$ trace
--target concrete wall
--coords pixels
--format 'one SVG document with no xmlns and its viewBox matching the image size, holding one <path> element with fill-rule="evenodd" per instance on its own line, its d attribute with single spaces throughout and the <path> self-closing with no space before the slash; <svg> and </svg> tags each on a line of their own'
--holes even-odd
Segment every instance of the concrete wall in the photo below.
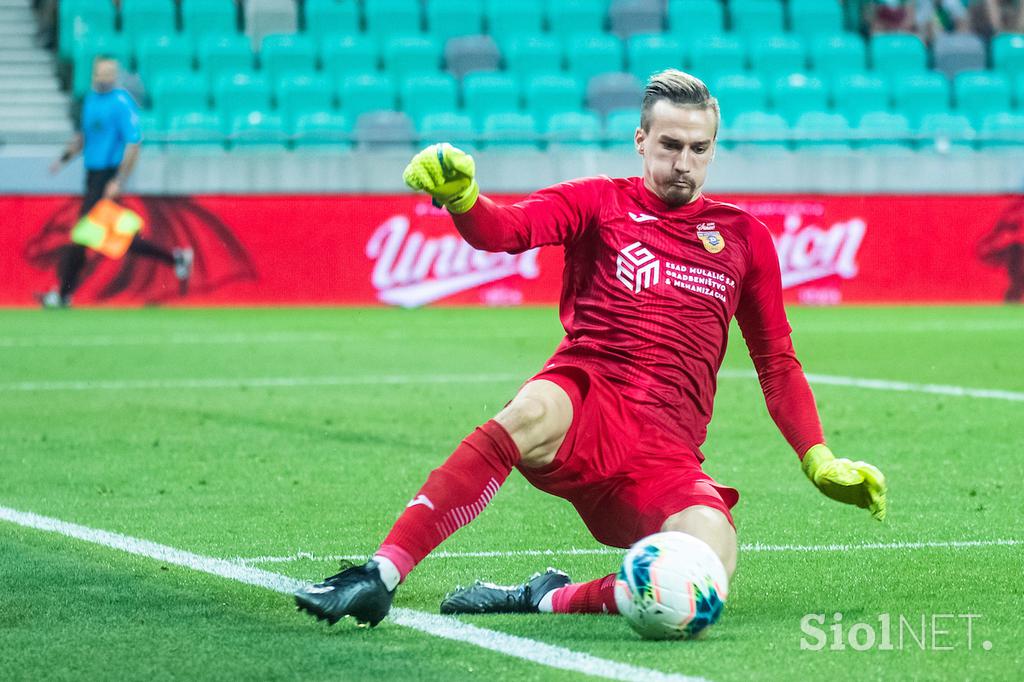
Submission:
<svg viewBox="0 0 1024 682">
<path fill-rule="evenodd" d="M 832 193 L 929 193 L 952 194 L 1019 193 L 1024 190 L 1024 147 L 1004 151 L 943 153 L 937 152 L 781 152 L 758 150 L 719 149 L 706 190 L 710 192 Z M 144 147 L 143 155 L 126 191 L 143 194 L 301 193 L 391 192 L 404 191 L 400 175 L 412 152 L 408 151 L 287 152 L 275 151 L 170 151 Z M 629 149 L 622 151 L 476 152 L 479 182 L 483 191 L 527 192 L 565 179 L 598 174 L 626 176 L 640 173 L 639 158 Z M 60 151 L 60 146 L 42 147 L 8 147 L 0 149 L 0 194 L 59 194 L 81 192 L 83 172 L 79 161 L 53 177 L 46 169 Z"/>
</svg>

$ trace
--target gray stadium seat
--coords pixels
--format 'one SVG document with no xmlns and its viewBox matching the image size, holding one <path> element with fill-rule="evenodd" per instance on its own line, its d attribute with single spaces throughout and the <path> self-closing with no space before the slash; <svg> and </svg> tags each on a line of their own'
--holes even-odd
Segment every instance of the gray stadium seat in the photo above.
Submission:
<svg viewBox="0 0 1024 682">
<path fill-rule="evenodd" d="M 587 107 L 603 115 L 611 111 L 626 109 L 639 109 L 643 93 L 643 87 L 639 80 L 632 74 L 620 72 L 595 75 L 588 83 L 586 97 Z"/>
<path fill-rule="evenodd" d="M 298 7 L 294 0 L 245 0 L 244 8 L 245 24 L 245 32 L 252 42 L 253 49 L 257 49 L 265 35 L 277 33 L 295 33 L 298 29 Z"/>
<path fill-rule="evenodd" d="M 986 46 L 978 36 L 971 34 L 952 33 L 950 34 L 940 34 L 935 37 L 933 48 L 934 68 L 952 79 L 960 72 L 969 71 L 980 71 L 986 69 Z"/>
<path fill-rule="evenodd" d="M 485 35 L 474 35 L 472 36 L 463 36 L 449 39 L 445 44 L 444 55 L 447 70 L 455 76 L 460 77 L 472 71 L 491 71 L 498 70 L 501 56 L 499 48 L 491 36 Z"/>
<path fill-rule="evenodd" d="M 403 112 L 382 110 L 368 112 L 361 115 L 357 119 L 354 131 L 354 138 L 357 144 L 361 147 L 373 146 L 378 147 L 411 148 L 418 138 L 412 119 Z"/>
<path fill-rule="evenodd" d="M 662 32 L 664 21 L 664 0 L 612 0 L 608 13 L 610 22 L 611 32 L 624 39 L 636 34 L 654 34 Z"/>
</svg>

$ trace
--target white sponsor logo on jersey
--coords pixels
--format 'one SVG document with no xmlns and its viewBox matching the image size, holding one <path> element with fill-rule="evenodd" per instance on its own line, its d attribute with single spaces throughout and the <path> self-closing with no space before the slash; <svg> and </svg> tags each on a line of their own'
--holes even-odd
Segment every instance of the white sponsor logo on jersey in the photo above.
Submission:
<svg viewBox="0 0 1024 682">
<path fill-rule="evenodd" d="M 371 279 L 381 301 L 391 304 L 407 307 L 419 306 L 516 275 L 529 279 L 536 279 L 540 273 L 537 261 L 538 249 L 531 249 L 520 254 L 492 253 L 476 250 L 454 232 L 437 237 L 427 237 L 421 231 L 410 230 L 410 219 L 402 214 L 388 219 L 374 232 L 367 243 L 365 252 L 367 257 L 375 261 Z"/>
<path fill-rule="evenodd" d="M 650 287 L 658 284 L 660 280 L 660 261 L 638 241 L 621 250 L 617 258 L 616 275 L 618 280 L 634 293 L 638 293 Z"/>
<path fill-rule="evenodd" d="M 658 220 L 657 217 L 646 214 L 640 213 L 628 212 L 629 217 L 635 222 L 639 223 Z"/>
</svg>

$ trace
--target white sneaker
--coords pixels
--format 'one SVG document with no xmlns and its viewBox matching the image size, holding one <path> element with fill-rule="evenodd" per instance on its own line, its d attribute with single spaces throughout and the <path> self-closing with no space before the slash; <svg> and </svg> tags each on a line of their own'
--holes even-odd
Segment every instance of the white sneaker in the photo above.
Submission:
<svg viewBox="0 0 1024 682">
<path fill-rule="evenodd" d="M 192 273 L 194 258 L 194 252 L 192 248 L 175 248 L 172 252 L 174 260 L 174 266 L 175 276 L 179 281 L 182 295 L 186 294 L 188 287 L 188 283 Z"/>
</svg>

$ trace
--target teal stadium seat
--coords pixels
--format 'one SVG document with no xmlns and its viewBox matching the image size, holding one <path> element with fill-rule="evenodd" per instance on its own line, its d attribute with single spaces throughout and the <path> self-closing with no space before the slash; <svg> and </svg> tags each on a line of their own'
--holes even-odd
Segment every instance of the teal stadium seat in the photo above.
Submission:
<svg viewBox="0 0 1024 682">
<path fill-rule="evenodd" d="M 866 50 L 863 38 L 857 34 L 847 33 L 817 35 L 809 39 L 809 61 L 812 70 L 825 77 L 833 77 L 839 74 L 864 71 L 867 67 Z"/>
<path fill-rule="evenodd" d="M 419 0 L 365 0 L 364 9 L 366 32 L 373 37 L 380 39 L 390 36 L 417 34 L 421 32 L 421 8 Z"/>
<path fill-rule="evenodd" d="M 275 81 L 274 96 L 278 110 L 291 128 L 301 116 L 311 112 L 329 111 L 335 108 L 334 88 L 331 79 L 325 75 L 314 72 L 287 74 Z"/>
<path fill-rule="evenodd" d="M 417 35 L 415 36 L 396 36 L 384 41 L 382 55 L 384 70 L 396 78 L 401 79 L 411 75 L 426 74 L 437 74 L 441 69 L 443 45 L 439 39 L 430 35 Z"/>
<path fill-rule="evenodd" d="M 546 127 L 547 123 L 552 116 L 561 113 L 582 110 L 585 87 L 580 79 L 569 74 L 559 73 L 551 74 L 538 74 L 525 80 L 524 91 L 525 108 L 535 115 L 542 128 Z"/>
<path fill-rule="evenodd" d="M 939 151 L 958 151 L 973 150 L 976 132 L 969 119 L 963 114 L 945 111 L 925 114 L 918 129 L 919 140 L 918 144 L 920 149 L 935 149 Z"/>
<path fill-rule="evenodd" d="M 144 142 L 148 148 L 156 147 L 160 148 L 164 146 L 168 133 L 168 129 L 167 124 L 151 111 L 142 111 L 139 115 L 139 126 Z"/>
<path fill-rule="evenodd" d="M 733 35 L 713 35 L 695 39 L 689 46 L 689 72 L 710 84 L 718 75 L 739 72 L 745 70 L 747 57 L 745 45 L 740 39 Z"/>
<path fill-rule="evenodd" d="M 294 120 L 291 129 L 292 139 L 296 149 L 321 148 L 326 146 L 348 148 L 351 144 L 351 123 L 345 115 L 335 110 L 325 110 L 321 111 L 311 111 L 301 114 Z"/>
<path fill-rule="evenodd" d="M 959 73 L 954 80 L 954 92 L 957 111 L 968 116 L 976 127 L 980 127 L 986 117 L 992 114 L 1008 112 L 1011 108 L 1011 90 L 1009 81 L 1003 74 L 990 71 L 977 71 Z"/>
<path fill-rule="evenodd" d="M 823 80 L 813 75 L 795 73 L 778 77 L 773 83 L 771 94 L 772 109 L 784 118 L 787 124 L 792 124 L 803 112 L 824 110 L 828 109 L 828 90 Z"/>
<path fill-rule="evenodd" d="M 520 77 L 524 78 L 537 74 L 549 73 L 560 69 L 562 65 L 563 55 L 563 49 L 560 41 L 546 34 L 516 36 L 510 39 L 504 52 L 504 57 L 507 70 Z"/>
<path fill-rule="evenodd" d="M 223 147 L 225 138 L 223 121 L 221 115 L 215 112 L 205 110 L 180 113 L 173 116 L 168 127 L 167 143 L 174 146 L 210 148 Z"/>
<path fill-rule="evenodd" d="M 441 142 L 448 142 L 463 149 L 471 149 L 477 147 L 477 140 L 476 127 L 470 115 L 460 112 L 448 111 L 424 115 L 418 127 L 421 145 L 425 146 Z"/>
<path fill-rule="evenodd" d="M 603 32 L 605 28 L 605 22 L 608 6 L 607 0 L 558 0 L 548 3 L 548 24 L 550 32 L 557 37 L 564 38 L 578 34 L 584 34 L 588 35 Z"/>
<path fill-rule="evenodd" d="M 81 97 L 90 90 L 93 60 L 100 55 L 116 58 L 124 69 L 130 67 L 130 52 L 128 42 L 123 35 L 112 33 L 108 34 L 96 33 L 89 33 L 78 44 L 73 54 L 72 92 L 75 97 Z"/>
<path fill-rule="evenodd" d="M 809 40 L 816 36 L 840 33 L 844 30 L 843 23 L 842 8 L 839 0 L 788 0 L 789 23 L 791 30 Z"/>
<path fill-rule="evenodd" d="M 239 72 L 232 74 L 223 74 L 214 86 L 213 95 L 215 109 L 223 116 L 225 122 L 230 124 L 237 115 L 251 111 L 270 110 L 272 92 L 268 80 L 263 74 Z"/>
<path fill-rule="evenodd" d="M 798 149 L 807 149 L 827 151 L 848 151 L 852 148 L 850 143 L 853 133 L 848 120 L 841 114 L 837 113 L 818 111 L 820 112 L 807 112 L 800 116 L 793 127 L 794 138 Z"/>
<path fill-rule="evenodd" d="M 547 141 L 550 146 L 565 146 L 576 147 L 580 146 L 595 147 L 601 144 L 603 135 L 602 125 L 598 116 L 591 112 L 577 111 L 566 111 L 552 116 L 542 127 Z"/>
<path fill-rule="evenodd" d="M 506 111 L 514 111 L 520 109 L 520 86 L 516 77 L 507 73 L 486 72 L 468 74 L 462 81 L 463 109 L 469 115 L 476 126 L 481 126 L 485 117 L 491 113 Z"/>
<path fill-rule="evenodd" d="M 730 0 L 729 5 L 730 24 L 731 30 L 741 36 L 748 37 L 766 33 L 771 34 L 781 33 L 785 30 L 783 6 L 780 0 Z"/>
<path fill-rule="evenodd" d="M 994 70 L 1001 72 L 1010 77 L 1016 77 L 1024 74 L 1024 34 L 1001 34 L 994 37 L 991 42 L 992 65 Z"/>
<path fill-rule="evenodd" d="M 927 50 L 925 45 L 919 37 L 912 34 L 890 33 L 876 34 L 870 38 L 869 49 L 871 64 L 873 69 L 893 76 L 904 73 L 919 73 L 927 70 Z"/>
<path fill-rule="evenodd" d="M 492 35 L 496 40 L 503 42 L 514 36 L 537 34 L 543 31 L 544 4 L 539 0 L 519 0 L 513 3 L 506 0 L 489 0 L 486 4 L 485 13 L 488 33 Z"/>
<path fill-rule="evenodd" d="M 482 128 L 481 147 L 488 149 L 518 149 L 536 147 L 539 141 L 538 129 L 534 115 L 517 111 L 509 112 L 493 113 L 486 117 Z"/>
<path fill-rule="evenodd" d="M 735 117 L 744 112 L 766 110 L 768 106 L 767 89 L 763 80 L 760 76 L 748 73 L 737 73 L 720 76 L 715 80 L 712 93 L 719 101 L 723 121 L 730 124 Z"/>
<path fill-rule="evenodd" d="M 653 74 L 668 68 L 684 69 L 685 55 L 683 40 L 677 36 L 669 34 L 653 34 L 651 35 L 634 35 L 627 41 L 627 53 L 628 71 L 644 82 Z"/>
<path fill-rule="evenodd" d="M 636 129 L 639 125 L 639 112 L 633 111 L 620 111 L 610 113 L 605 119 L 604 136 L 606 146 L 611 149 L 631 149 L 635 147 L 634 138 Z"/>
<path fill-rule="evenodd" d="M 345 76 L 342 80 L 339 92 L 341 109 L 350 121 L 356 121 L 362 114 L 377 110 L 394 110 L 397 102 L 397 89 L 392 78 L 388 75 L 375 73 L 364 73 Z"/>
<path fill-rule="evenodd" d="M 1024 110 L 1024 73 L 1018 75 L 1014 78 L 1013 85 L 1013 98 L 1016 104 L 1017 110 Z"/>
<path fill-rule="evenodd" d="M 882 72 L 859 72 L 839 75 L 832 82 L 832 98 L 834 109 L 852 121 L 858 121 L 866 112 L 879 111 L 888 111 L 890 107 L 890 83 Z M 905 109 L 900 112 L 906 115 Z"/>
<path fill-rule="evenodd" d="M 807 62 L 806 45 L 800 37 L 790 34 L 779 34 L 771 35 L 763 34 L 752 38 L 750 45 L 750 63 L 752 71 L 766 78 L 771 78 L 805 71 Z"/>
<path fill-rule="evenodd" d="M 320 56 L 323 71 L 333 79 L 339 80 L 347 75 L 376 71 L 379 67 L 380 55 L 377 41 L 361 34 L 329 35 L 324 37 L 321 45 Z"/>
<path fill-rule="evenodd" d="M 150 34 L 174 34 L 177 30 L 175 12 L 175 5 L 173 0 L 122 0 L 121 7 L 121 31 L 129 40 L 137 42 L 142 36 Z"/>
<path fill-rule="evenodd" d="M 175 115 L 194 111 L 209 110 L 209 85 L 205 76 L 189 71 L 167 72 L 157 75 L 149 91 L 153 112 L 163 126 L 168 126 Z"/>
<path fill-rule="evenodd" d="M 230 34 L 238 31 L 238 22 L 236 5 L 229 0 L 181 0 L 182 31 L 194 37 L 207 34 Z"/>
<path fill-rule="evenodd" d="M 316 44 L 321 45 L 326 37 L 338 35 L 352 35 L 360 33 L 360 24 L 357 0 L 305 0 L 304 9 L 304 31 Z"/>
<path fill-rule="evenodd" d="M 263 110 L 254 110 L 249 112 L 239 113 L 232 117 L 228 137 L 229 144 L 234 150 L 245 149 L 259 150 L 270 149 L 283 149 L 287 142 L 289 137 L 282 117 L 274 112 Z"/>
<path fill-rule="evenodd" d="M 199 37 L 197 47 L 197 60 L 199 72 L 207 76 L 211 84 L 216 84 L 223 75 L 239 72 L 248 72 L 254 68 L 254 55 L 249 40 L 244 36 L 235 34 L 227 35 L 211 34 Z"/>
<path fill-rule="evenodd" d="M 477 35 L 483 33 L 483 9 L 479 0 L 428 0 L 426 7 L 426 15 L 427 31 L 443 42 L 452 37 L 467 35 Z"/>
<path fill-rule="evenodd" d="M 424 74 L 411 76 L 403 80 L 400 89 L 400 97 L 402 105 L 402 109 L 417 125 L 425 115 L 443 111 L 455 111 L 458 107 L 458 88 L 455 79 L 448 74 L 437 73 L 430 75 Z"/>
<path fill-rule="evenodd" d="M 739 114 L 734 119 L 727 130 L 723 131 L 723 141 L 727 148 L 743 149 L 753 147 L 763 151 L 788 151 L 788 137 L 790 133 L 790 128 L 785 118 L 780 114 L 761 111 L 750 111 Z"/>
<path fill-rule="evenodd" d="M 668 32 L 677 37 L 691 40 L 708 35 L 720 34 L 725 32 L 725 16 L 723 4 L 720 0 L 670 0 L 667 9 Z"/>
<path fill-rule="evenodd" d="M 1013 147 L 1017 148 L 1024 147 L 1024 114 L 1017 112 L 1005 111 L 987 114 L 982 120 L 978 139 L 981 149 L 987 149 L 1005 147 Z"/>
<path fill-rule="evenodd" d="M 137 71 L 144 82 L 152 82 L 154 77 L 164 72 L 179 71 L 189 71 L 193 70 L 194 54 L 195 50 L 190 37 L 176 34 L 165 35 L 145 34 L 136 48 Z"/>
<path fill-rule="evenodd" d="M 923 73 L 897 75 L 892 82 L 893 110 L 906 115 L 913 125 L 920 123 L 926 114 L 948 112 L 950 108 L 951 92 L 949 81 L 943 74 L 936 72 L 927 72 Z"/>
<path fill-rule="evenodd" d="M 116 11 L 112 2 L 98 2 L 94 0 L 64 0 L 58 4 L 58 54 L 63 59 L 71 59 L 77 51 L 77 46 L 89 37 L 93 39 L 101 35 L 111 35 L 115 33 Z"/>
<path fill-rule="evenodd" d="M 622 40 L 610 34 L 580 34 L 569 35 L 566 46 L 566 56 L 567 70 L 586 82 L 590 78 L 601 73 L 622 71 L 624 67 L 624 54 Z"/>
<path fill-rule="evenodd" d="M 315 70 L 317 65 L 317 52 L 313 40 L 308 36 L 300 34 L 269 34 L 263 37 L 259 56 L 262 70 L 273 83 L 289 73 L 307 73 Z"/>
<path fill-rule="evenodd" d="M 912 130 L 909 120 L 901 114 L 884 111 L 866 112 L 859 118 L 856 132 L 858 148 L 871 149 L 913 149 Z"/>
</svg>

